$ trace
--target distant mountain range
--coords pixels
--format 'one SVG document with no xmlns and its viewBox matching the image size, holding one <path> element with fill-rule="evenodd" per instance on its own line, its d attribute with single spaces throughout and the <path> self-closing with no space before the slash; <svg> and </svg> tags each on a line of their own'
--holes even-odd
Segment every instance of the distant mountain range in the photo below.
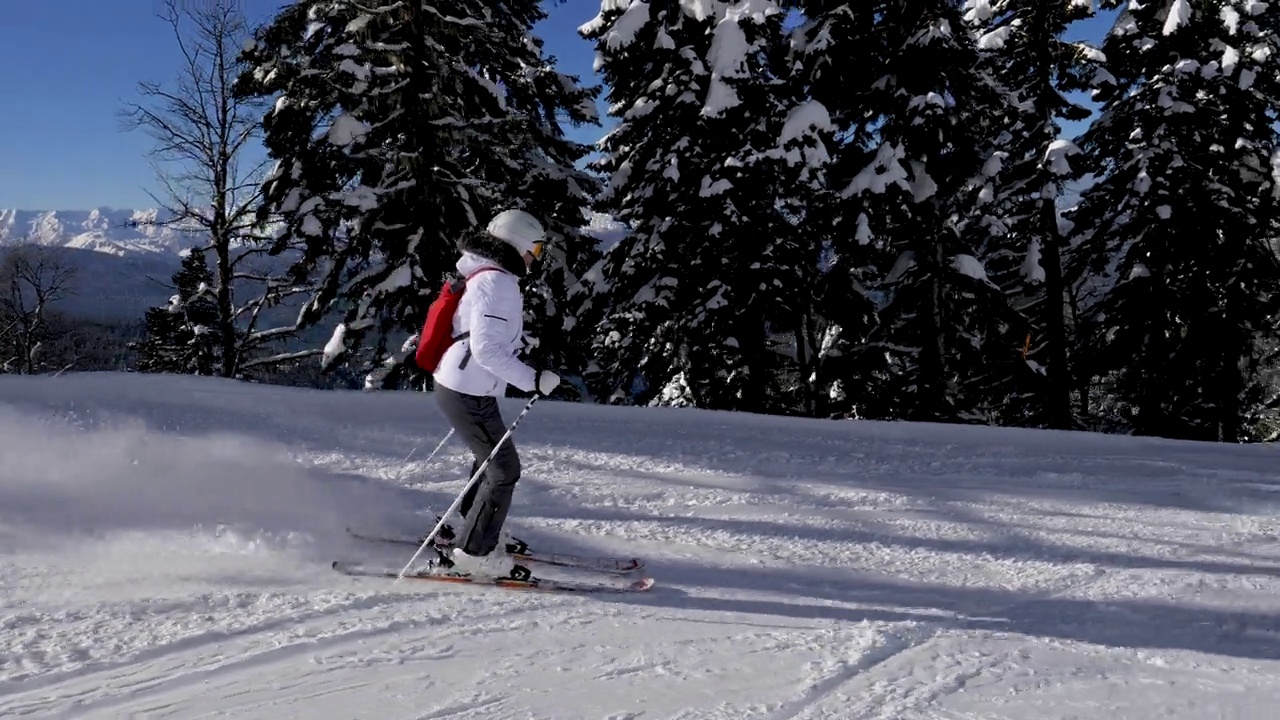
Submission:
<svg viewBox="0 0 1280 720">
<path fill-rule="evenodd" d="M 58 309 L 66 314 L 108 320 L 140 320 L 148 308 L 166 304 L 173 291 L 167 284 L 181 262 L 180 253 L 204 242 L 204 236 L 165 223 L 172 218 L 155 209 L 117 209 L 102 207 L 89 210 L 0 210 L 0 248 L 33 245 L 53 248 L 76 269 L 75 294 L 59 303 Z M 598 239 L 604 248 L 615 243 L 625 234 L 624 228 L 607 216 L 595 214 L 584 223 L 584 230 Z M 297 312 L 288 304 L 272 313 L 283 317 Z"/>
<path fill-rule="evenodd" d="M 30 244 L 88 250 L 119 256 L 146 253 L 175 255 L 200 243 L 203 235 L 171 225 L 172 218 L 155 209 L 116 209 L 101 207 L 90 210 L 24 210 L 0 209 L 0 247 Z M 622 229 L 616 221 L 599 213 L 591 215 L 583 228 L 605 244 L 610 246 L 620 238 Z"/>
<path fill-rule="evenodd" d="M 180 263 L 180 252 L 199 243 L 200 236 L 163 225 L 164 216 L 157 210 L 112 209 L 106 207 L 89 210 L 24 210 L 0 209 L 0 248 L 34 245 L 55 249 L 59 259 L 75 269 L 75 277 L 69 286 L 72 294 L 56 303 L 56 309 L 65 314 L 108 321 L 140 321 L 148 308 L 166 303 L 173 291 L 166 285 Z"/>
<path fill-rule="evenodd" d="M 203 238 L 198 234 L 165 224 L 172 217 L 165 217 L 160 210 L 113 209 L 104 207 L 90 210 L 0 210 L 0 246 L 32 244 L 88 250 L 119 256 L 140 253 L 176 255 L 180 251 L 198 244 Z"/>
</svg>

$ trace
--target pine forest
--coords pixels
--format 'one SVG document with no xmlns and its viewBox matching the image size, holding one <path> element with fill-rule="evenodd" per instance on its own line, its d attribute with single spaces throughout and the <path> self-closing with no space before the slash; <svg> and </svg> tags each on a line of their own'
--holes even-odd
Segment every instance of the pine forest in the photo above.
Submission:
<svg viewBox="0 0 1280 720">
<path fill-rule="evenodd" d="M 296 0 L 254 31 L 237 56 L 236 96 L 260 104 L 260 131 L 271 162 L 257 214 L 278 223 L 266 250 L 290 258 L 289 280 L 309 293 L 298 322 L 330 339 L 322 367 L 392 390 L 430 387 L 409 352 L 430 300 L 454 269 L 458 239 L 506 208 L 523 208 L 544 223 L 549 244 L 524 286 L 528 356 L 567 378 L 561 399 L 850 419 L 901 420 L 1083 430 L 1226 442 L 1267 441 L 1280 430 L 1280 3 L 1248 0 L 608 0 L 577 31 L 594 46 L 596 78 L 565 75 L 534 30 L 548 10 L 539 0 Z M 207 319 L 204 259 L 194 256 L 181 277 L 183 313 L 148 317 L 167 341 L 146 356 L 157 369 L 210 374 L 220 325 Z M 1109 18 L 1101 42 L 1073 39 L 1078 22 Z M 570 129 L 599 127 L 598 144 L 575 142 Z M 606 218 L 618 231 L 604 239 L 591 231 L 591 218 Z"/>
</svg>

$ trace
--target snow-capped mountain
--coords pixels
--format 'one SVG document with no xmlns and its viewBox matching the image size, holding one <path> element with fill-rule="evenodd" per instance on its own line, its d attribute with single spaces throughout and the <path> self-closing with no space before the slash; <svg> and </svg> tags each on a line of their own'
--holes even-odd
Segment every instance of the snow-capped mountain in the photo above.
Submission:
<svg viewBox="0 0 1280 720">
<path fill-rule="evenodd" d="M 158 209 L 117 209 L 102 207 L 89 210 L 28 210 L 0 209 L 0 247 L 31 244 L 82 249 L 122 256 L 136 252 L 175 254 L 200 242 L 201 235 L 164 224 L 168 217 Z"/>
<path fill-rule="evenodd" d="M 0 249 L 25 245 L 38 245 L 57 249 L 59 257 L 77 270 L 72 295 L 60 301 L 58 310 L 75 316 L 108 319 L 140 319 L 149 307 L 165 304 L 172 293 L 168 278 L 180 267 L 181 252 L 203 243 L 205 235 L 168 224 L 164 212 L 154 209 L 117 209 L 101 207 L 90 210 L 24 210 L 0 209 Z M 584 230 L 606 249 L 619 241 L 626 233 L 626 227 L 606 215 L 593 213 L 584 218 Z M 298 311 L 292 302 L 273 312 L 286 321 Z M 261 259 L 258 263 L 272 263 L 282 266 L 288 261 Z"/>
<path fill-rule="evenodd" d="M 137 252 L 177 254 L 198 244 L 204 238 L 201 234 L 168 224 L 163 212 L 156 209 L 118 209 L 101 207 L 90 210 L 30 210 L 0 209 L 0 247 L 31 244 L 89 250 L 122 256 Z M 602 244 L 602 250 L 612 246 L 626 234 L 626 228 L 611 217 L 598 213 L 588 213 L 583 229 Z"/>
<path fill-rule="evenodd" d="M 157 209 L 117 209 L 101 207 L 88 210 L 28 210 L 0 209 L 0 248 L 35 245 L 53 249 L 60 260 L 76 271 L 67 296 L 58 301 L 57 310 L 70 316 L 108 320 L 140 320 L 149 307 L 164 304 L 173 291 L 168 285 L 169 276 L 178 269 L 181 261 L 180 252 L 201 243 L 203 236 L 165 224 L 166 215 Z"/>
</svg>

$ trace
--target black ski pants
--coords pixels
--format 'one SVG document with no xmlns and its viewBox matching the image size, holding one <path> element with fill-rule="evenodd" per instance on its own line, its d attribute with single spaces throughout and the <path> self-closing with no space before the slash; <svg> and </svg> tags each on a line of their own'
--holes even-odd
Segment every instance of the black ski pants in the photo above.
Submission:
<svg viewBox="0 0 1280 720">
<path fill-rule="evenodd" d="M 521 475 L 520 460 L 512 438 L 508 438 L 485 470 L 484 474 L 465 495 L 459 509 L 465 521 L 461 532 L 456 535 L 456 545 L 470 555 L 486 555 L 495 550 L 500 541 L 500 533 L 508 515 L 515 487 Z M 474 454 L 471 477 L 507 431 L 496 397 L 463 394 L 436 384 L 435 394 L 439 406 L 453 427 Z"/>
</svg>

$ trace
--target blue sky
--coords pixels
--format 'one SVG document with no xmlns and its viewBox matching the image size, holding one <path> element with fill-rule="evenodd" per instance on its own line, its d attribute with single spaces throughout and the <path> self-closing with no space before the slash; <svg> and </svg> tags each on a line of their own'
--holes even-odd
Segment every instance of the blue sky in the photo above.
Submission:
<svg viewBox="0 0 1280 720">
<path fill-rule="evenodd" d="M 154 174 L 145 157 L 153 142 L 141 132 L 125 132 L 119 113 L 124 103 L 135 100 L 139 80 L 168 81 L 178 70 L 175 46 L 167 25 L 156 16 L 163 4 L 158 0 L 19 0 L 8 3 L 0 17 L 0 86 L 7 104 L 0 116 L 0 208 L 43 209 L 86 209 L 100 206 L 131 208 L 155 206 L 146 190 L 155 188 Z M 576 34 L 576 28 L 597 14 L 599 0 L 553 0 L 549 5 L 550 18 L 537 28 L 550 54 L 556 57 L 562 70 L 592 82 L 593 48 Z M 277 0 L 243 0 L 246 14 L 254 21 L 267 20 L 283 3 Z M 603 131 L 598 127 L 572 133 L 579 140 L 592 141 Z M 1085 36 L 1098 34 L 1101 23 L 1078 30 Z"/>
</svg>

